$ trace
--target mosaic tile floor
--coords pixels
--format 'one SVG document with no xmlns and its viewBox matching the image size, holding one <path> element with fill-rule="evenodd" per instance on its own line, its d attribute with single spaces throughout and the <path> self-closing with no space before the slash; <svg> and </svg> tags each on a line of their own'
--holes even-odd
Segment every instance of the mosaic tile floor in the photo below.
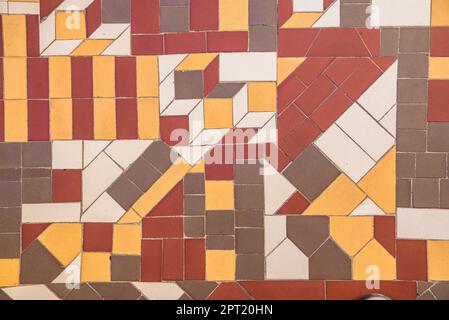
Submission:
<svg viewBox="0 0 449 320">
<path fill-rule="evenodd" d="M 394 299 L 449 299 L 449 41 L 449 0 L 0 0 L 0 295 L 0 299 L 358 299 L 377 291 Z"/>
</svg>

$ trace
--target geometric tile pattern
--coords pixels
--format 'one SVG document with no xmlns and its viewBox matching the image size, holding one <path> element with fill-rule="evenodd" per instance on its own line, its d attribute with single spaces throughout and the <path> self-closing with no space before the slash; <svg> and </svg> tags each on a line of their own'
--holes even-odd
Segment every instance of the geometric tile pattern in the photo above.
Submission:
<svg viewBox="0 0 449 320">
<path fill-rule="evenodd" d="M 3 1 L 0 9 L 0 300 L 42 299 L 55 300 L 103 299 L 148 300 L 165 299 L 360 299 L 371 293 L 381 293 L 395 299 L 449 299 L 449 142 L 449 114 L 447 106 L 449 83 L 449 7 L 446 0 L 63 0 Z"/>
</svg>

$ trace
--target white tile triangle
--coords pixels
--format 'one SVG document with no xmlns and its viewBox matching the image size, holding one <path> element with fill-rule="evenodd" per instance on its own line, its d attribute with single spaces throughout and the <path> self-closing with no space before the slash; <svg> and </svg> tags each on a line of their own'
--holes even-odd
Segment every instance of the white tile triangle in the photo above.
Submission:
<svg viewBox="0 0 449 320">
<path fill-rule="evenodd" d="M 83 146 L 83 168 L 87 167 L 110 143 L 112 141 L 84 141 Z"/>
<path fill-rule="evenodd" d="M 350 216 L 368 216 L 381 215 L 385 215 L 385 213 L 368 197 L 355 209 L 354 209 Z"/>
<path fill-rule="evenodd" d="M 297 189 L 281 174 L 274 168 L 269 164 L 265 161 L 264 172 L 264 185 L 265 207 L 265 214 L 269 215 L 273 215 L 291 196 Z"/>
<path fill-rule="evenodd" d="M 159 82 L 162 82 L 178 65 L 187 55 L 185 54 L 181 54 L 177 55 L 169 55 L 159 56 L 158 58 L 159 66 Z"/>
<path fill-rule="evenodd" d="M 71 285 L 75 285 L 80 283 L 81 258 L 81 254 L 79 254 L 61 273 L 57 278 L 52 281 L 52 283 L 62 283 Z"/>
<path fill-rule="evenodd" d="M 148 147 L 152 142 L 151 140 L 116 140 L 111 143 L 105 150 L 106 155 L 107 154 L 124 169 L 125 169 L 135 161 Z"/>
</svg>

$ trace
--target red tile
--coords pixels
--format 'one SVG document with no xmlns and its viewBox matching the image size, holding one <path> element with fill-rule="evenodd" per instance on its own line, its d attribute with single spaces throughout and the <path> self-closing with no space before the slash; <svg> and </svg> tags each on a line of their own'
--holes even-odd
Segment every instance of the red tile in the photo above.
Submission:
<svg viewBox="0 0 449 320">
<path fill-rule="evenodd" d="M 116 113 L 117 135 L 117 139 L 138 139 L 137 118 L 137 99 L 116 99 Z"/>
<path fill-rule="evenodd" d="M 358 70 L 353 74 L 342 84 L 340 88 L 354 101 L 358 99 L 382 74 L 381 70 L 370 60 L 366 60 Z"/>
<path fill-rule="evenodd" d="M 47 223 L 43 223 L 39 224 L 22 224 L 21 228 L 22 250 L 22 251 L 26 250 L 31 243 L 44 231 L 51 224 Z"/>
<path fill-rule="evenodd" d="M 204 80 L 203 88 L 204 96 L 207 96 L 215 87 L 218 84 L 219 80 L 219 57 L 217 56 L 206 68 L 204 71 Z"/>
<path fill-rule="evenodd" d="M 340 58 L 336 58 L 333 62 L 325 72 L 326 76 L 337 85 L 340 85 L 347 79 L 364 63 L 367 58 L 352 58 L 342 57 Z"/>
<path fill-rule="evenodd" d="M 135 57 L 115 57 L 115 75 L 116 97 L 136 97 L 136 64 Z"/>
<path fill-rule="evenodd" d="M 448 105 L 449 97 L 449 80 L 429 80 L 428 85 L 429 94 L 428 109 L 427 117 L 429 122 L 449 122 L 449 103 Z"/>
<path fill-rule="evenodd" d="M 160 116 L 160 134 L 161 140 L 165 142 L 168 146 L 184 145 L 188 145 L 189 141 L 189 120 L 188 116 Z"/>
<path fill-rule="evenodd" d="M 286 154 L 292 161 L 305 149 L 316 139 L 321 132 L 317 126 L 312 121 L 308 119 L 296 130 L 286 139 L 281 142 L 280 147 Z"/>
<path fill-rule="evenodd" d="M 83 230 L 83 251 L 90 252 L 112 252 L 113 234 L 113 223 L 84 223 Z"/>
<path fill-rule="evenodd" d="M 434 27 L 430 29 L 430 55 L 434 57 L 449 57 L 449 43 L 447 40 L 449 37 L 449 27 Z"/>
<path fill-rule="evenodd" d="M 362 57 L 371 56 L 360 36 L 354 28 L 322 28 L 312 46 L 306 56 L 329 57 Z"/>
<path fill-rule="evenodd" d="M 3 142 L 5 138 L 5 125 L 4 120 L 5 122 L 4 113 L 4 101 L 2 100 L 0 100 L 0 142 Z"/>
<path fill-rule="evenodd" d="M 384 216 L 386 217 L 378 216 L 374 216 L 374 237 L 392 256 L 396 256 L 396 241 L 395 220 L 395 216 Z"/>
<path fill-rule="evenodd" d="M 148 282 L 161 282 L 162 260 L 162 240 L 142 240 L 141 245 L 141 281 Z"/>
<path fill-rule="evenodd" d="M 370 53 L 371 56 L 379 56 L 380 54 L 380 29 L 378 28 L 369 29 L 365 28 L 358 28 L 357 31 L 362 40 L 368 49 Z"/>
<path fill-rule="evenodd" d="M 205 239 L 185 239 L 185 280 L 205 280 Z"/>
<path fill-rule="evenodd" d="M 343 94 L 341 90 L 337 89 L 337 90 L 333 92 L 329 98 L 324 101 L 313 113 L 311 116 L 311 118 L 320 128 L 323 132 L 331 126 L 353 103 L 347 96 Z"/>
<path fill-rule="evenodd" d="M 183 280 L 184 266 L 184 246 L 183 239 L 163 239 L 163 247 L 162 276 L 162 280 Z"/>
<path fill-rule="evenodd" d="M 72 98 L 91 98 L 93 95 L 93 80 L 92 57 L 71 57 L 72 92 Z"/>
<path fill-rule="evenodd" d="M 0 47 L 0 57 L 3 57 L 4 53 L 3 53 L 3 30 L 2 28 L 3 24 L 2 19 L 2 15 L 0 15 L 0 44 L 1 44 Z M 1 76 L 0 78 L 2 78 Z"/>
<path fill-rule="evenodd" d="M 48 58 L 27 58 L 27 93 L 29 99 L 48 99 L 49 95 L 49 85 L 48 62 Z"/>
<path fill-rule="evenodd" d="M 207 52 L 237 52 L 248 51 L 248 32 L 244 31 L 228 31 L 224 32 L 207 32 Z"/>
<path fill-rule="evenodd" d="M 155 35 L 149 34 L 133 35 L 131 37 L 132 55 L 159 55 L 163 54 L 164 49 L 163 48 L 163 35 L 159 34 Z"/>
<path fill-rule="evenodd" d="M 49 104 L 48 100 L 28 100 L 28 141 L 45 141 L 49 140 Z"/>
<path fill-rule="evenodd" d="M 291 104 L 279 115 L 277 119 L 278 127 L 278 139 L 281 140 L 285 139 L 292 131 L 296 129 L 306 120 L 306 116 L 304 114 L 295 104 Z"/>
<path fill-rule="evenodd" d="M 325 300 L 325 288 L 324 281 L 315 281 L 311 280 L 309 281 L 245 281 L 239 282 L 242 286 L 251 296 L 257 300 Z"/>
<path fill-rule="evenodd" d="M 206 164 L 205 167 L 205 174 L 206 180 L 233 180 L 234 176 L 234 168 L 233 164 Z"/>
<path fill-rule="evenodd" d="M 86 140 L 93 139 L 94 135 L 93 130 L 93 104 L 92 99 L 72 99 L 73 127 L 73 139 L 80 140 Z"/>
<path fill-rule="evenodd" d="M 218 0 L 190 0 L 190 30 L 195 31 L 214 30 L 218 30 L 218 23 L 219 19 L 218 14 L 219 13 Z"/>
<path fill-rule="evenodd" d="M 326 57 L 309 57 L 292 73 L 305 84 L 308 85 L 312 84 L 316 79 L 329 65 L 334 59 Z"/>
<path fill-rule="evenodd" d="M 367 289 L 365 281 L 326 281 L 326 298 L 329 300 L 360 300 L 371 294 L 382 294 L 394 300 L 415 300 L 417 291 L 416 282 L 408 281 L 380 281 L 380 289 Z"/>
<path fill-rule="evenodd" d="M 324 10 L 325 10 L 336 0 L 324 0 L 323 5 Z"/>
<path fill-rule="evenodd" d="M 310 202 L 302 195 L 298 192 L 295 192 L 282 206 L 276 213 L 276 214 L 280 215 L 301 214 L 305 211 L 310 204 Z"/>
<path fill-rule="evenodd" d="M 206 32 L 191 32 L 187 33 L 178 33 L 164 34 L 165 54 L 193 53 L 201 53 L 206 52 Z"/>
<path fill-rule="evenodd" d="M 398 59 L 395 57 L 373 57 L 372 59 L 377 66 L 383 71 L 385 71 Z"/>
<path fill-rule="evenodd" d="M 291 161 L 291 160 L 286 154 L 286 153 L 277 146 L 275 145 L 271 145 L 272 148 L 277 149 L 277 156 L 275 159 L 277 160 L 276 163 L 270 162 L 271 165 L 280 172 L 282 172 L 287 166 Z"/>
<path fill-rule="evenodd" d="M 102 13 L 101 0 L 94 0 L 86 9 L 86 27 L 87 37 L 88 37 L 101 25 Z"/>
<path fill-rule="evenodd" d="M 279 0 L 278 3 L 278 25 L 281 26 L 292 16 L 293 12 L 293 1 L 289 0 Z"/>
<path fill-rule="evenodd" d="M 143 219 L 143 238 L 183 238 L 183 217 L 148 217 Z"/>
<path fill-rule="evenodd" d="M 52 170 L 52 202 L 81 202 L 82 179 L 81 170 Z"/>
<path fill-rule="evenodd" d="M 41 0 L 39 1 L 40 7 L 40 15 L 41 19 L 46 17 L 50 14 L 61 4 L 63 0 Z"/>
<path fill-rule="evenodd" d="M 226 283 L 221 283 L 212 293 L 208 298 L 208 300 L 251 300 L 251 297 L 245 292 L 243 290 L 239 285 L 238 283 L 234 282 L 230 282 Z"/>
<path fill-rule="evenodd" d="M 282 82 L 278 87 L 278 112 L 282 111 L 289 105 L 305 90 L 305 86 L 297 79 L 296 79 L 294 75 L 290 75 L 287 79 Z"/>
<path fill-rule="evenodd" d="M 163 216 L 183 216 L 183 184 L 184 183 L 180 182 L 171 190 L 167 194 L 150 212 L 146 217 Z"/>
<path fill-rule="evenodd" d="M 146 34 L 159 33 L 160 28 L 159 25 L 159 0 L 131 0 L 131 34 Z"/>
<path fill-rule="evenodd" d="M 311 115 L 321 103 L 329 97 L 335 90 L 335 86 L 328 78 L 324 76 L 320 76 L 317 80 L 310 85 L 299 98 L 295 100 L 295 104 L 307 115 Z"/>
<path fill-rule="evenodd" d="M 30 57 L 39 57 L 40 55 L 39 42 L 39 16 L 37 15 L 26 15 L 26 28 L 27 36 L 26 34 L 27 40 L 27 56 Z M 41 4 L 42 6 L 42 1 Z"/>
<path fill-rule="evenodd" d="M 397 240 L 396 244 L 397 246 L 397 254 L 396 258 L 397 266 L 397 278 L 401 280 L 427 280 L 427 254 L 426 241 L 422 240 Z"/>
<path fill-rule="evenodd" d="M 319 33 L 319 29 L 315 28 L 316 29 L 283 29 L 279 30 L 278 35 L 278 53 L 280 57 L 304 57 L 307 53 L 313 42 Z"/>
</svg>

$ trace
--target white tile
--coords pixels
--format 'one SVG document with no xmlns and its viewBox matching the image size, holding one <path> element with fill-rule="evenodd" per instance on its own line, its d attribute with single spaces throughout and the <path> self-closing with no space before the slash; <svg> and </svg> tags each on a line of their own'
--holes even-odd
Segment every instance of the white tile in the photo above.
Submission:
<svg viewBox="0 0 449 320">
<path fill-rule="evenodd" d="M 165 80 L 163 80 L 159 87 L 160 104 L 160 113 L 162 113 L 175 99 L 175 86 L 174 71 L 167 76 Z"/>
<path fill-rule="evenodd" d="M 314 144 L 346 174 L 355 182 L 358 182 L 376 163 L 353 141 L 334 123 Z"/>
<path fill-rule="evenodd" d="M 271 112 L 251 112 L 246 114 L 244 118 L 235 126 L 238 128 L 260 128 L 264 126 L 272 117 L 275 113 Z"/>
<path fill-rule="evenodd" d="M 94 0 L 65 0 L 55 9 L 58 11 L 63 11 L 67 10 L 71 11 L 75 11 L 75 9 L 81 11 L 87 8 Z"/>
<path fill-rule="evenodd" d="M 47 56 L 52 56 L 69 55 L 75 48 L 79 46 L 82 41 L 83 40 L 56 40 L 50 44 L 42 53 L 42 55 Z"/>
<path fill-rule="evenodd" d="M 275 52 L 268 52 L 260 53 L 250 52 L 248 53 L 221 53 L 219 60 L 219 74 L 220 82 L 233 81 L 242 81 L 246 82 L 251 81 L 276 81 L 277 75 L 277 56 Z"/>
<path fill-rule="evenodd" d="M 390 109 L 386 115 L 380 120 L 380 124 L 394 137 L 396 137 L 396 133 L 397 113 L 397 108 L 395 105 L 394 107 Z"/>
<path fill-rule="evenodd" d="M 83 141 L 52 141 L 52 169 L 82 169 Z"/>
<path fill-rule="evenodd" d="M 173 149 L 188 163 L 192 166 L 198 163 L 201 159 L 207 152 L 213 148 L 213 146 L 174 146 Z"/>
<path fill-rule="evenodd" d="M 162 55 L 158 57 L 159 79 L 161 83 L 169 74 L 173 72 L 176 67 L 186 58 L 187 54 L 179 54 L 177 55 Z"/>
<path fill-rule="evenodd" d="M 312 27 L 316 28 L 335 27 L 339 27 L 340 25 L 340 0 L 335 1 L 330 7 L 328 7 L 321 17 L 314 23 Z"/>
<path fill-rule="evenodd" d="M 42 22 L 40 23 L 39 28 L 39 41 L 40 51 L 41 53 L 54 41 L 56 37 L 55 24 L 55 13 L 53 12 Z"/>
<path fill-rule="evenodd" d="M 200 101 L 189 114 L 189 138 L 190 136 L 189 142 L 191 143 L 204 129 L 204 100 L 200 100 Z"/>
<path fill-rule="evenodd" d="M 265 240 L 265 256 L 269 255 L 273 249 L 279 245 L 287 237 L 286 224 L 286 216 L 278 215 L 272 216 L 265 216 L 264 224 Z"/>
<path fill-rule="evenodd" d="M 6 288 L 3 288 L 3 291 L 13 300 L 60 300 L 53 292 L 44 285 L 25 285 L 27 286 L 22 286 Z"/>
<path fill-rule="evenodd" d="M 256 135 L 252 138 L 250 139 L 249 144 L 256 144 L 269 143 L 276 144 L 277 146 L 278 140 L 278 134 L 276 116 L 272 116 L 262 128 L 258 130 Z M 274 152 L 270 154 L 270 158 L 273 158 L 273 155 L 277 157 L 278 153 Z"/>
<path fill-rule="evenodd" d="M 66 222 L 79 222 L 81 213 L 81 203 L 46 203 L 42 204 L 22 204 L 22 223 L 43 223 Z"/>
<path fill-rule="evenodd" d="M 111 197 L 105 192 L 87 209 L 81 217 L 81 222 L 99 222 L 112 223 L 116 222 L 124 215 L 126 211 Z"/>
<path fill-rule="evenodd" d="M 321 12 L 324 10 L 323 1 L 324 0 L 293 0 L 293 11 L 296 12 Z"/>
<path fill-rule="evenodd" d="M 233 124 L 235 127 L 248 112 L 248 86 L 245 84 L 238 93 L 234 96 L 233 101 Z"/>
<path fill-rule="evenodd" d="M 83 170 L 82 175 L 82 181 L 83 187 L 82 194 L 83 212 L 107 189 L 122 172 L 122 169 L 116 164 L 105 154 L 101 153 L 92 163 Z"/>
<path fill-rule="evenodd" d="M 289 239 L 285 239 L 266 259 L 266 271 L 267 279 L 309 279 L 309 268 L 308 257 L 303 254 Z"/>
<path fill-rule="evenodd" d="M 124 169 L 127 169 L 150 145 L 153 142 L 149 140 L 115 140 L 103 151 L 107 154 Z"/>
<path fill-rule="evenodd" d="M 336 122 L 337 125 L 377 162 L 395 143 L 395 139 L 386 131 L 367 113 L 355 102 Z"/>
<path fill-rule="evenodd" d="M 430 26 L 431 8 L 431 0 L 373 0 L 372 4 L 377 7 L 377 11 L 379 14 L 379 18 L 380 26 Z"/>
<path fill-rule="evenodd" d="M 180 298 L 185 292 L 175 283 L 161 283 L 153 282 L 155 283 L 147 282 L 134 282 L 132 283 L 148 300 L 176 300 Z"/>
<path fill-rule="evenodd" d="M 264 192 L 265 210 L 265 214 L 270 215 L 274 215 L 277 211 L 292 195 L 296 190 L 296 189 L 286 178 L 270 165 L 266 165 L 264 168 Z"/>
<path fill-rule="evenodd" d="M 214 145 L 218 143 L 226 134 L 229 130 L 230 129 L 208 129 L 201 131 L 201 133 L 193 140 L 191 145 L 198 146 L 205 146 Z"/>
<path fill-rule="evenodd" d="M 92 39 L 117 39 L 125 30 L 129 28 L 129 24 L 125 23 L 126 24 L 114 23 L 103 23 L 91 34 L 89 38 Z"/>
<path fill-rule="evenodd" d="M 7 14 L 8 12 L 8 2 L 5 0 L 4 1 L 0 1 L 0 14 Z"/>
<path fill-rule="evenodd" d="M 11 2 L 10 0 L 9 5 L 9 14 L 23 14 L 38 15 L 40 12 L 40 6 L 38 2 Z"/>
<path fill-rule="evenodd" d="M 81 254 L 79 254 L 64 270 L 57 278 L 52 281 L 52 283 L 57 283 L 68 284 L 72 286 L 80 283 L 81 281 L 80 277 L 81 263 Z"/>
<path fill-rule="evenodd" d="M 442 240 L 449 240 L 449 210 L 443 209 L 424 209 L 402 208 L 397 208 L 397 238 L 402 239 Z"/>
<path fill-rule="evenodd" d="M 112 142 L 110 141 L 91 140 L 87 140 L 83 142 L 83 167 L 87 167 L 94 159 L 96 157 Z"/>
<path fill-rule="evenodd" d="M 358 207 L 351 212 L 350 216 L 368 216 L 381 215 L 385 215 L 385 214 L 371 199 L 367 197 Z"/>
<path fill-rule="evenodd" d="M 164 116 L 187 115 L 203 100 L 199 99 L 174 99 L 170 104 L 162 113 L 161 115 Z"/>
<path fill-rule="evenodd" d="M 120 56 L 131 55 L 131 29 L 129 26 L 124 32 L 105 49 L 102 53 L 102 55 L 113 55 Z"/>
</svg>

